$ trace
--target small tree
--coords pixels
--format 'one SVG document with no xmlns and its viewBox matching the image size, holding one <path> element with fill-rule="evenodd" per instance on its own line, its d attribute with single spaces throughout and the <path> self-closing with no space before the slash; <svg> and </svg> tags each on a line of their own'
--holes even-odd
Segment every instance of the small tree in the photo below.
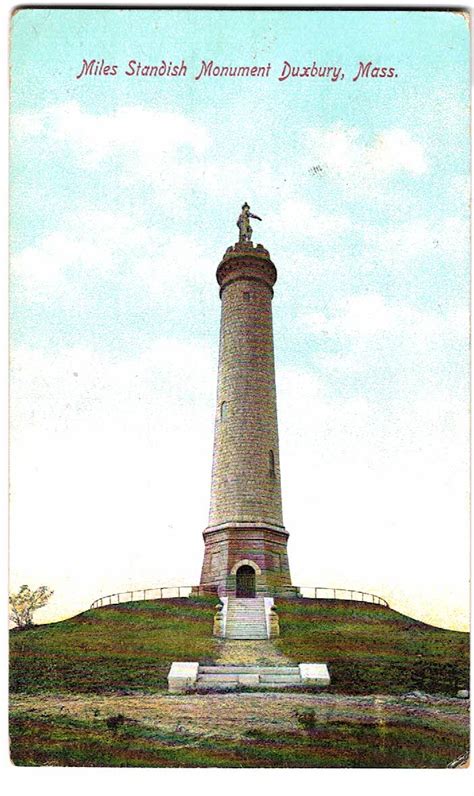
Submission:
<svg viewBox="0 0 474 796">
<path fill-rule="evenodd" d="M 10 618 L 18 628 L 27 628 L 33 626 L 33 612 L 36 610 L 45 606 L 54 592 L 45 586 L 41 586 L 35 590 L 31 590 L 28 585 L 22 585 L 19 591 L 15 594 L 11 594 L 9 598 L 10 614 Z"/>
</svg>

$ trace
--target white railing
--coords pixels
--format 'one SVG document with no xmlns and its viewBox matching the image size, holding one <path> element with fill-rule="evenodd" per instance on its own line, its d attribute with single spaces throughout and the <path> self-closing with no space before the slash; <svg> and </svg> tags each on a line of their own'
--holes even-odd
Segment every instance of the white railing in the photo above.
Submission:
<svg viewBox="0 0 474 796">
<path fill-rule="evenodd" d="M 299 586 L 300 596 L 313 599 L 327 599 L 350 600 L 382 605 L 389 608 L 388 602 L 383 598 L 374 594 L 357 590 L 341 588 L 325 587 Z"/>
<path fill-rule="evenodd" d="M 192 591 L 195 594 L 201 593 L 199 587 L 185 586 L 163 586 L 150 588 L 136 589 L 104 596 L 97 599 L 90 606 L 91 609 L 102 607 L 108 605 L 124 603 L 134 601 L 178 598 L 189 597 Z"/>
<path fill-rule="evenodd" d="M 89 607 L 93 609 L 109 605 L 118 604 L 141 600 L 149 600 L 179 598 L 186 598 L 192 595 L 205 594 L 209 597 L 209 587 L 206 591 L 202 587 L 182 586 L 162 586 L 158 587 L 137 589 L 111 594 L 98 598 Z M 298 588 L 301 597 L 313 599 L 332 599 L 357 601 L 389 607 L 388 602 L 383 598 L 374 594 L 357 590 L 329 587 L 302 586 Z"/>
</svg>

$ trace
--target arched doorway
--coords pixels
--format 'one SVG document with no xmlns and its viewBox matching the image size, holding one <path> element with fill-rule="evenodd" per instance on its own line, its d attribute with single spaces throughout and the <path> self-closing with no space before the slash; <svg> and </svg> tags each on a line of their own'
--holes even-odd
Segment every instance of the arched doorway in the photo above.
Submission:
<svg viewBox="0 0 474 796">
<path fill-rule="evenodd" d="M 236 576 L 236 597 L 245 598 L 255 598 L 256 594 L 256 578 L 254 569 L 248 565 L 242 565 L 237 569 Z"/>
</svg>

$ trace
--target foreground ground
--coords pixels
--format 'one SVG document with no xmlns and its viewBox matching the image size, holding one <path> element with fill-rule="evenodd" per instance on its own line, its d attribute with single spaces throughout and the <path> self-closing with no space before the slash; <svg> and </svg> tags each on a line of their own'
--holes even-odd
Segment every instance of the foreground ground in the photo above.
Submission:
<svg viewBox="0 0 474 796">
<path fill-rule="evenodd" d="M 468 750 L 468 701 L 455 698 L 459 689 L 468 689 L 468 634 L 434 628 L 384 607 L 340 601 L 278 600 L 281 636 L 275 641 L 227 641 L 211 637 L 216 598 L 187 598 L 123 604 L 86 612 L 72 619 L 11 633 L 11 757 L 17 765 L 109 766 L 386 767 L 444 767 Z M 221 663 L 282 665 L 310 661 L 327 661 L 333 682 L 325 693 L 241 693 L 168 696 L 166 675 L 173 660 L 198 661 L 203 664 Z"/>
<path fill-rule="evenodd" d="M 345 696 L 330 694 L 229 693 L 185 696 L 156 695 L 114 696 L 72 695 L 14 696 L 11 705 L 12 760 L 19 765 L 92 766 L 335 767 L 375 768 L 386 767 L 445 767 L 468 749 L 469 724 L 466 700 L 418 695 L 394 696 Z"/>
</svg>

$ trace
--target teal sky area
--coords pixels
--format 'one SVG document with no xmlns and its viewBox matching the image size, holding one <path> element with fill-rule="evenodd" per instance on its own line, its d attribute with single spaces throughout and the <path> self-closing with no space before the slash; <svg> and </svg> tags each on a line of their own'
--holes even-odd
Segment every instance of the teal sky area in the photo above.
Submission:
<svg viewBox="0 0 474 796">
<path fill-rule="evenodd" d="M 254 235 L 272 250 L 284 285 L 275 312 L 289 347 L 279 346 L 282 359 L 293 358 L 296 340 L 284 318 L 294 316 L 294 308 L 320 311 L 329 299 L 355 290 L 376 291 L 398 301 L 404 293 L 417 307 L 445 307 L 461 299 L 467 284 L 467 264 L 448 273 L 435 250 L 426 252 L 415 273 L 393 273 L 375 263 L 367 273 L 362 227 L 427 219 L 435 228 L 445 216 L 467 217 L 466 193 L 453 188 L 454 178 L 466 179 L 468 158 L 468 26 L 458 14 L 381 12 L 368 16 L 363 12 L 296 13 L 203 11 L 192 15 L 182 11 L 87 11 L 56 11 L 21 11 L 13 19 L 12 60 L 12 114 L 41 114 L 63 103 L 77 103 L 84 114 L 102 116 L 128 105 L 185 115 L 209 132 L 205 161 L 244 163 L 249 173 L 243 196 L 229 184 L 210 196 L 197 177 L 178 201 L 185 204 L 177 214 L 172 190 L 164 179 L 162 196 L 155 178 L 124 187 L 120 174 L 123 152 L 112 149 L 97 163 L 87 167 L 67 137 L 56 137 L 53 144 L 42 134 L 20 140 L 13 150 L 12 252 L 34 244 L 56 226 L 73 227 L 75 211 L 118 211 L 145 226 L 159 226 L 161 237 L 190 232 L 208 251 L 210 275 L 222 250 L 235 239 L 235 217 L 242 200 L 248 201 L 265 220 Z M 178 336 L 189 333 L 181 324 L 182 310 L 162 317 L 141 284 L 128 285 L 125 306 L 122 286 L 127 277 L 119 265 L 115 274 L 94 284 L 77 325 L 53 298 L 31 312 L 19 300 L 12 317 L 15 340 L 48 347 L 87 340 L 91 345 L 121 349 L 126 345 L 140 347 L 143 338 L 152 339 L 161 323 Z M 395 170 L 376 196 L 347 196 L 343 180 L 335 186 L 329 169 L 318 175 L 309 173 L 322 154 L 303 145 L 308 128 L 356 127 L 358 144 L 370 147 L 383 129 L 404 128 L 422 145 L 429 167 L 421 174 Z M 291 246 L 265 223 L 289 191 L 305 198 L 315 212 L 349 215 L 358 224 L 338 240 L 338 249 L 351 268 L 316 279 L 313 292 L 287 268 L 287 262 L 300 254 L 326 259 L 334 245 L 296 239 Z M 202 78 L 196 81 L 202 59 L 224 65 L 273 65 L 269 79 Z M 186 78 L 126 77 L 123 73 L 130 58 L 150 64 L 184 59 L 189 69 Z M 278 81 L 284 59 L 293 65 L 341 65 L 346 76 L 343 82 L 296 78 Z M 84 58 L 95 58 L 119 65 L 119 76 L 77 78 Z M 396 67 L 398 80 L 353 79 L 360 61 Z M 202 155 L 184 143 L 179 149 L 180 163 L 207 168 Z M 211 279 L 200 287 L 209 312 L 217 312 Z M 213 338 L 214 328 L 205 324 L 204 317 L 192 333 Z M 126 340 L 128 327 L 140 315 L 140 334 Z M 260 190 L 257 178 L 263 165 L 266 172 L 265 191 Z M 82 280 L 80 272 L 69 277 Z"/>
<path fill-rule="evenodd" d="M 216 365 L 220 308 L 214 274 L 222 254 L 237 238 L 236 220 L 244 200 L 263 220 L 254 222 L 254 239 L 268 248 L 279 272 L 273 306 L 279 398 L 283 402 L 289 373 L 339 407 L 360 399 L 389 429 L 391 412 L 419 404 L 440 407 L 444 421 L 433 415 L 429 433 L 446 421 L 441 449 L 468 402 L 469 219 L 470 152 L 469 131 L 469 29 L 461 13 L 409 11 L 311 11 L 68 10 L 22 9 L 11 20 L 11 337 L 13 354 L 29 352 L 23 373 L 37 360 L 56 362 L 69 351 L 86 350 L 110 363 L 133 362 L 163 339 L 184 346 L 198 343 Z M 220 66 L 272 66 L 269 78 L 196 77 L 204 59 Z M 188 66 L 185 78 L 125 76 L 129 59 L 152 65 L 167 61 Z M 340 66 L 345 79 L 297 78 L 278 81 L 285 60 L 293 66 Z M 118 65 L 118 75 L 77 77 L 86 58 Z M 354 78 L 361 62 L 394 69 L 397 78 Z M 462 473 L 466 452 L 463 442 L 453 454 Z M 53 390 L 59 403 L 66 391 L 59 374 Z"/>
</svg>

